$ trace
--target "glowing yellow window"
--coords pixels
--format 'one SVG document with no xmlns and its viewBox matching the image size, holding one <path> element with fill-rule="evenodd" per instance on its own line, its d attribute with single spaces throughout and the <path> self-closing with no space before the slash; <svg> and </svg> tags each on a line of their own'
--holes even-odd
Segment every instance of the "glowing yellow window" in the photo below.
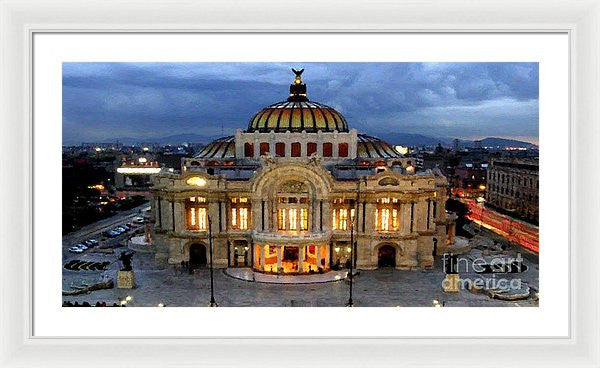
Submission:
<svg viewBox="0 0 600 368">
<path fill-rule="evenodd" d="M 206 230 L 207 228 L 207 212 L 206 208 L 199 208 L 198 211 L 198 220 L 199 230 Z"/>
<path fill-rule="evenodd" d="M 239 226 L 241 230 L 245 230 L 248 229 L 248 209 L 246 208 L 240 208 L 239 211 Z"/>
<path fill-rule="evenodd" d="M 340 227 L 338 227 L 337 218 L 337 210 L 333 210 L 333 220 L 332 222 L 333 226 L 332 226 L 334 230 L 336 230 Z"/>
<path fill-rule="evenodd" d="M 285 230 L 286 228 L 286 210 L 284 209 L 278 209 L 278 229 L 281 230 Z"/>
<path fill-rule="evenodd" d="M 385 231 L 389 230 L 389 222 L 390 210 L 388 209 L 382 209 L 381 212 L 381 230 Z"/>
<path fill-rule="evenodd" d="M 340 209 L 339 212 L 339 229 L 342 230 L 347 230 L 347 209 Z"/>
<path fill-rule="evenodd" d="M 235 227 L 237 226 L 237 210 L 236 208 L 232 208 L 232 226 Z"/>
<path fill-rule="evenodd" d="M 303 207 L 300 211 L 301 230 L 308 230 L 308 210 L 304 208 Z"/>
<path fill-rule="evenodd" d="M 289 209 L 289 229 L 292 230 L 297 230 L 297 209 Z"/>
</svg>

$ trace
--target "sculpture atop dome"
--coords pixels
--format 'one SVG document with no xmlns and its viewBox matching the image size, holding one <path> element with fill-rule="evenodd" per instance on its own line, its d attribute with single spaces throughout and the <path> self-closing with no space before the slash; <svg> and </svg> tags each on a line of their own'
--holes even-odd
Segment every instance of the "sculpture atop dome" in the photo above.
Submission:
<svg viewBox="0 0 600 368">
<path fill-rule="evenodd" d="M 290 95 L 287 100 L 291 102 L 303 102 L 308 101 L 307 94 L 306 84 L 302 82 L 301 75 L 305 69 L 303 68 L 299 70 L 292 68 L 293 73 L 295 74 L 295 78 L 294 82 L 290 86 Z"/>
</svg>

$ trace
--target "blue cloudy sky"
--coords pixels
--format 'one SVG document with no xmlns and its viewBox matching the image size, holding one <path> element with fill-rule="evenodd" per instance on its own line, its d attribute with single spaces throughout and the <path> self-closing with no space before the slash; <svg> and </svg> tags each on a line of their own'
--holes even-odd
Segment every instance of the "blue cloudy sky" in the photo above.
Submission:
<svg viewBox="0 0 600 368">
<path fill-rule="evenodd" d="M 246 128 L 249 119 L 264 106 L 286 99 L 293 76 L 289 68 L 306 68 L 302 78 L 307 85 L 309 99 L 332 106 L 345 116 L 350 126 L 360 131 L 384 138 L 388 132 L 402 132 L 444 138 L 478 139 L 488 137 L 514 138 L 538 143 L 538 93 L 539 76 L 537 63 L 63 63 L 63 144 L 84 142 L 113 141 L 117 138 L 128 137 L 149 140 L 172 135 L 192 133 L 204 136 L 230 135 L 238 128 Z"/>
</svg>

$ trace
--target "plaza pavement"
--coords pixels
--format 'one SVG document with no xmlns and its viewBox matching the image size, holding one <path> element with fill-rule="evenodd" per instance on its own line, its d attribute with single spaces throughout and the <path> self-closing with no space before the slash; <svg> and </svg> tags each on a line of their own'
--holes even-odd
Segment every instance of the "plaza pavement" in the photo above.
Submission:
<svg viewBox="0 0 600 368">
<path fill-rule="evenodd" d="M 440 287 L 444 276 L 440 259 L 436 259 L 435 270 L 403 271 L 391 269 L 383 269 L 371 271 L 362 271 L 354 279 L 354 302 L 356 307 L 431 307 L 435 299 L 449 307 L 526 307 L 538 305 L 536 298 L 517 301 L 494 300 L 482 294 L 474 294 L 464 289 L 457 293 L 444 293 Z M 112 289 L 95 291 L 87 295 L 71 296 L 62 296 L 63 301 L 82 302 L 86 301 L 93 305 L 98 301 L 111 304 L 130 295 L 134 299 L 127 305 L 133 307 L 155 307 L 162 302 L 168 307 L 206 307 L 210 298 L 210 282 L 208 269 L 200 269 L 191 275 L 177 267 L 165 269 L 155 269 L 153 254 L 137 252 L 133 260 L 137 287 L 133 289 Z M 270 284 L 245 281 L 230 277 L 221 270 L 214 269 L 215 298 L 220 307 L 342 307 L 347 302 L 349 286 L 346 280 L 312 284 Z M 63 268 L 63 290 L 72 290 L 72 286 L 90 285 L 101 280 L 102 272 L 95 271 L 68 271 Z M 528 268 L 524 273 L 496 276 L 512 278 L 518 277 L 527 282 L 534 290 L 538 290 L 538 265 L 528 260 L 524 260 Z M 117 249 L 114 255 L 84 253 L 76 258 L 91 261 L 114 261 L 122 249 Z M 120 262 L 114 262 L 105 274 L 115 279 Z M 460 275 L 464 277 L 475 276 L 471 275 Z"/>
</svg>

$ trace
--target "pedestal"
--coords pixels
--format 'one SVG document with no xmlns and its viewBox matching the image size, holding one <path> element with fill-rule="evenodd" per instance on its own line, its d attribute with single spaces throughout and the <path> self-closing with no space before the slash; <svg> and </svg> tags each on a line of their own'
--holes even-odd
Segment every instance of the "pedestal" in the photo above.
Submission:
<svg viewBox="0 0 600 368">
<path fill-rule="evenodd" d="M 135 287 L 135 281 L 134 272 L 132 271 L 118 271 L 117 284 L 117 288 L 122 289 L 131 289 Z"/>
<path fill-rule="evenodd" d="M 446 274 L 446 276 L 443 281 L 442 283 L 442 287 L 444 292 L 459 292 L 460 290 L 460 278 L 459 274 Z"/>
</svg>

